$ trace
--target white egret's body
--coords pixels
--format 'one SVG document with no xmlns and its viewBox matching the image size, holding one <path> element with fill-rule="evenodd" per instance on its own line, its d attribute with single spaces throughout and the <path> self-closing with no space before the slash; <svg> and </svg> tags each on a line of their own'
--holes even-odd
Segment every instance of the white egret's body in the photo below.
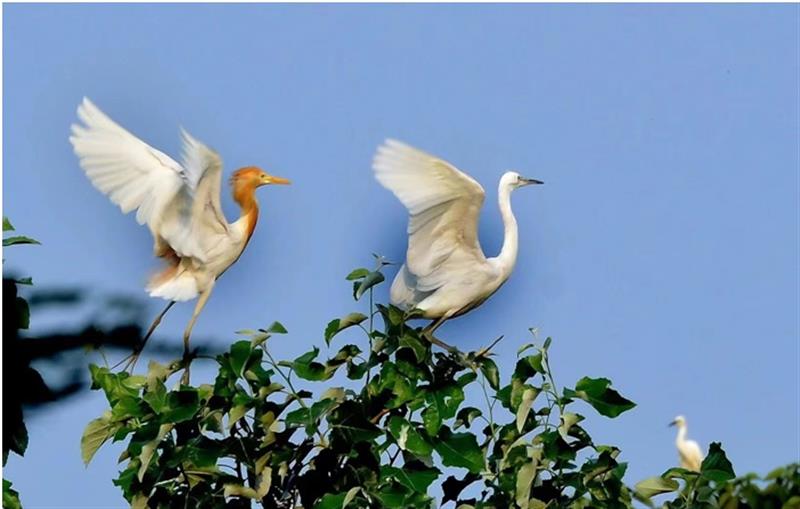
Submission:
<svg viewBox="0 0 800 509">
<path fill-rule="evenodd" d="M 687 434 L 688 428 L 686 423 L 686 419 L 682 416 L 677 416 L 672 424 L 678 428 L 675 444 L 679 454 L 680 466 L 688 470 L 699 472 L 703 459 L 703 454 L 700 447 L 696 441 L 687 439 Z"/>
<path fill-rule="evenodd" d="M 444 320 L 461 315 L 478 306 L 498 290 L 510 275 L 516 262 L 518 250 L 518 226 L 511 209 L 510 198 L 513 189 L 540 181 L 522 178 L 516 172 L 507 172 L 501 178 L 498 189 L 500 210 L 504 224 L 505 236 L 500 255 L 488 259 L 482 251 L 478 237 L 478 221 L 485 194 L 483 189 L 476 181 L 447 162 L 397 141 L 388 140 L 377 151 L 373 165 L 376 178 L 385 187 L 393 192 L 409 211 L 410 217 L 407 231 L 409 236 L 406 260 L 393 282 L 390 294 L 391 302 L 404 309 L 419 309 L 425 318 Z"/>
<path fill-rule="evenodd" d="M 135 210 L 138 223 L 148 225 L 154 239 L 154 254 L 167 262 L 167 267 L 150 279 L 147 290 L 150 295 L 174 302 L 199 298 L 192 318 L 183 336 L 187 344 L 192 327 L 209 296 L 217 278 L 239 259 L 253 232 L 258 218 L 258 207 L 254 194 L 256 187 L 271 183 L 289 183 L 284 179 L 270 176 L 255 167 L 243 168 L 234 173 L 231 182 L 235 199 L 242 209 L 242 216 L 232 224 L 227 221 L 220 206 L 222 162 L 218 154 L 195 139 L 186 132 L 182 131 L 183 151 L 182 164 L 143 142 L 113 121 L 86 98 L 78 109 L 78 116 L 84 125 L 73 125 L 70 139 L 82 168 L 95 187 L 105 194 L 126 214 Z M 148 336 L 160 320 L 162 313 L 148 332 Z"/>
</svg>

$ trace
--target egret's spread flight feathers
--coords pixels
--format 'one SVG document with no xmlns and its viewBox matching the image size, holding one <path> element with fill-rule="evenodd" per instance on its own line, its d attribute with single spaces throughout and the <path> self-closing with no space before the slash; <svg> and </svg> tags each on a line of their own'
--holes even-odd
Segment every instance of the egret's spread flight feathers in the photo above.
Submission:
<svg viewBox="0 0 800 509">
<path fill-rule="evenodd" d="M 447 162 L 395 140 L 389 140 L 378 149 L 373 166 L 377 180 L 393 192 L 406 207 L 410 215 L 408 229 L 409 241 L 406 262 L 407 271 L 417 278 L 417 289 L 428 291 L 436 289 L 441 283 L 436 276 L 436 270 L 453 257 L 461 259 L 485 260 L 478 238 L 477 224 L 485 193 L 482 187 L 474 180 Z"/>
<path fill-rule="evenodd" d="M 394 140 L 387 140 L 377 151 L 373 164 L 376 179 L 385 187 L 392 191 L 409 211 L 407 259 L 391 286 L 391 303 L 407 309 L 418 308 L 426 318 L 448 318 L 462 314 L 479 305 L 503 284 L 513 268 L 516 256 L 516 223 L 510 208 L 510 190 L 529 184 L 542 182 L 523 178 L 514 172 L 507 172 L 500 181 L 500 205 L 506 227 L 505 257 L 487 259 L 482 251 L 478 237 L 478 221 L 485 194 L 483 188 L 473 179 L 446 161 Z"/>
<path fill-rule="evenodd" d="M 177 256 L 195 258 L 200 262 L 207 262 L 208 249 L 220 241 L 219 235 L 225 235 L 227 228 L 219 202 L 222 163 L 218 155 L 183 131 L 183 166 L 162 152 L 150 146 L 114 122 L 90 101 L 85 98 L 78 110 L 78 115 L 85 126 L 73 125 L 70 140 L 85 172 L 95 187 L 105 194 L 126 213 L 136 210 L 137 223 L 148 225 L 154 237 L 155 251 L 158 256 L 164 256 L 170 248 Z"/>
</svg>

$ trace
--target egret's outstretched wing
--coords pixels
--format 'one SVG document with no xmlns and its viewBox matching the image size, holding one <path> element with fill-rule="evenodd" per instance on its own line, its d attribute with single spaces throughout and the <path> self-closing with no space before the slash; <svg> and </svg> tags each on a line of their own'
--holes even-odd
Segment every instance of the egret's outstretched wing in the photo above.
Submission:
<svg viewBox="0 0 800 509">
<path fill-rule="evenodd" d="M 178 255 L 205 260 L 207 237 L 213 233 L 225 232 L 226 226 L 219 204 L 219 193 L 221 174 L 221 162 L 217 154 L 184 132 L 184 167 L 168 156 L 145 143 L 113 121 L 85 97 L 78 109 L 78 116 L 84 125 L 73 125 L 70 140 L 85 172 L 95 187 L 105 194 L 126 213 L 136 210 L 136 218 L 139 223 L 148 225 L 154 237 L 156 254 L 162 256 L 168 253 L 167 246 Z"/>
<path fill-rule="evenodd" d="M 183 145 L 183 153 L 182 157 L 185 181 L 184 188 L 164 210 L 163 218 L 155 235 L 156 239 L 156 255 L 164 250 L 164 243 L 183 256 L 192 256 L 205 262 L 212 250 L 219 246 L 221 239 L 227 232 L 227 225 L 220 204 L 220 195 L 222 163 L 218 154 L 194 138 L 186 130 L 181 130 Z"/>
<path fill-rule="evenodd" d="M 408 229 L 409 239 L 406 268 L 416 279 L 416 290 L 431 291 L 443 284 L 444 275 L 438 269 L 466 261 L 486 261 L 478 240 L 477 224 L 485 193 L 482 187 L 473 179 L 445 161 L 395 140 L 387 140 L 377 151 L 373 164 L 376 178 L 382 185 L 392 191 L 408 210 L 410 215 Z"/>
</svg>

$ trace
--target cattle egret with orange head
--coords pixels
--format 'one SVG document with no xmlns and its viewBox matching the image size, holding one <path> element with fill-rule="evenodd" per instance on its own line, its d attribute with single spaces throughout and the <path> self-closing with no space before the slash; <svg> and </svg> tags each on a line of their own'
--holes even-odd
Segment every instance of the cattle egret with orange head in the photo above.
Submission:
<svg viewBox="0 0 800 509">
<path fill-rule="evenodd" d="M 432 337 L 432 332 L 446 320 L 463 314 L 480 305 L 500 288 L 509 277 L 515 265 L 518 252 L 518 225 L 511 209 L 510 197 L 513 190 L 532 184 L 543 184 L 538 180 L 526 178 L 513 171 L 506 172 L 500 179 L 498 190 L 500 211 L 504 226 L 504 241 L 499 256 L 486 258 L 478 240 L 478 221 L 485 194 L 480 184 L 448 162 L 395 140 L 387 140 L 377 151 L 372 165 L 376 179 L 399 199 L 409 211 L 407 259 L 392 283 L 390 301 L 405 310 L 418 309 L 423 317 L 435 320 L 426 330 L 431 341 L 447 349 L 453 348 Z"/>
<path fill-rule="evenodd" d="M 241 208 L 241 216 L 231 224 L 226 220 L 220 205 L 222 162 L 218 154 L 182 130 L 183 153 L 181 164 L 142 141 L 113 121 L 85 97 L 77 112 L 83 125 L 73 125 L 70 139 L 82 168 L 91 182 L 125 213 L 136 211 L 137 223 L 148 226 L 154 238 L 154 254 L 166 262 L 166 267 L 151 278 L 146 288 L 150 296 L 168 300 L 169 304 L 156 318 L 128 364 L 132 367 L 145 343 L 165 314 L 175 302 L 197 299 L 195 309 L 183 335 L 185 354 L 188 360 L 189 340 L 193 326 L 206 303 L 218 278 L 239 259 L 255 229 L 259 212 L 255 192 L 258 187 L 271 184 L 290 184 L 287 179 L 270 175 L 256 167 L 245 167 L 234 172 L 230 180 L 234 199 Z"/>
</svg>

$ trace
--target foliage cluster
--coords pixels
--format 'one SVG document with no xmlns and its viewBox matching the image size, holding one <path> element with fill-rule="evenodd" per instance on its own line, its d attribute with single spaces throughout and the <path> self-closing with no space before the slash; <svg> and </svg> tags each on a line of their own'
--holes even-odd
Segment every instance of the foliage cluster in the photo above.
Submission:
<svg viewBox="0 0 800 509">
<path fill-rule="evenodd" d="M 369 296 L 368 314 L 354 312 L 330 322 L 323 335 L 328 348 L 347 337 L 352 340 L 323 360 L 317 347 L 291 361 L 276 361 L 267 348 L 270 338 L 288 332 L 279 322 L 265 329 L 240 331 L 243 337 L 215 359 L 219 370 L 214 383 L 191 386 L 179 382 L 170 390 L 166 384 L 182 367 L 179 361 L 166 366 L 151 361 L 147 375 L 137 376 L 92 365 L 93 388 L 103 390 L 111 408 L 88 425 L 81 444 L 86 463 L 106 440 L 126 441 L 123 470 L 115 481 L 133 507 L 251 507 L 254 502 L 266 508 L 429 508 L 452 503 L 459 509 L 570 507 L 633 508 L 635 500 L 654 508 L 651 497 L 676 491 L 677 496 L 662 507 L 694 509 L 797 508 L 800 486 L 797 464 L 769 474 L 770 485 L 761 489 L 753 475 L 734 480 L 733 468 L 719 444 L 713 443 L 699 473 L 677 468 L 628 488 L 622 480 L 627 466 L 614 446 L 596 444 L 581 424 L 585 418 L 576 411 L 580 401 L 604 416 L 615 418 L 635 405 L 617 392 L 608 379 L 584 377 L 570 387 L 558 388 L 550 366 L 550 339 L 521 346 L 511 378 L 504 382 L 488 348 L 469 353 L 433 351 L 423 329 L 408 325 L 413 316 L 392 306 L 373 305 L 372 288 L 384 280 L 379 259 L 377 270 L 357 269 L 349 275 L 355 300 Z M 482 394 L 482 405 L 469 406 L 466 394 Z M 318 394 L 307 389 L 322 383 Z"/>
<path fill-rule="evenodd" d="M 719 444 L 712 444 L 699 473 L 676 468 L 629 488 L 622 482 L 626 467 L 616 446 L 596 444 L 582 425 L 581 404 L 612 419 L 635 406 L 604 379 L 585 377 L 568 387 L 557 387 L 550 366 L 551 338 L 521 346 L 511 378 L 504 379 L 492 358 L 491 346 L 473 353 L 434 351 L 423 330 L 408 323 L 414 316 L 396 308 L 373 303 L 373 287 L 384 281 L 379 260 L 377 270 L 357 269 L 350 274 L 355 301 L 368 296 L 367 314 L 355 312 L 329 322 L 323 338 L 331 355 L 321 358 L 317 347 L 291 361 L 276 361 L 267 347 L 271 338 L 288 332 L 279 322 L 265 329 L 240 331 L 241 338 L 215 360 L 218 372 L 213 384 L 185 385 L 175 375 L 185 368 L 179 360 L 166 366 L 152 361 L 145 375 L 133 375 L 93 365 L 90 369 L 93 388 L 104 391 L 110 409 L 88 424 L 81 442 L 82 457 L 87 464 L 101 445 L 109 440 L 126 442 L 116 483 L 132 507 L 251 507 L 255 503 L 267 508 L 428 508 L 451 504 L 459 509 L 568 507 L 631 508 L 635 501 L 654 508 L 650 497 L 674 492 L 674 498 L 663 503 L 663 508 L 800 509 L 800 466 L 794 464 L 774 471 L 762 480 L 752 475 L 734 479 L 733 470 Z M 7 411 L 4 415 L 4 465 L 9 449 L 23 455 L 28 439 L 20 407 L 18 426 L 9 426 Z M 16 294 L 16 284 L 31 284 L 29 278 L 13 282 L 12 310 L 4 308 L 5 325 L 12 316 L 17 330 L 27 327 L 28 307 Z M 3 479 L 3 508 L 21 508 L 17 492 Z M 10 237 L 4 245 L 36 242 L 24 237 Z M 14 228 L 4 219 L 4 231 Z M 480 404 L 467 398 L 480 395 Z"/>
<path fill-rule="evenodd" d="M 18 285 L 32 285 L 31 277 L 15 279 L 3 278 L 3 346 L 5 352 L 14 351 L 19 339 L 19 330 L 28 329 L 30 314 L 28 303 L 24 298 L 18 295 Z M 4 392 L 3 397 L 3 467 L 7 463 L 10 451 L 23 457 L 28 445 L 28 433 L 23 416 L 23 407 L 24 401 L 20 398 L 21 392 Z M 8 387 L 14 384 L 24 384 L 32 392 L 48 392 L 40 373 L 30 366 L 29 359 L 16 359 L 9 355 L 3 355 L 3 376 L 4 386 Z M 6 234 L 16 230 L 7 218 L 3 217 L 2 229 L 4 236 L 2 244 L 4 248 L 17 245 L 32 244 L 40 244 L 36 240 L 22 235 Z M 15 509 L 20 507 L 19 495 L 12 487 L 12 482 L 3 478 L 3 508 Z"/>
<path fill-rule="evenodd" d="M 612 419 L 635 405 L 617 392 L 608 379 L 583 377 L 572 387 L 560 389 L 555 383 L 549 361 L 550 339 L 520 347 L 514 372 L 504 384 L 489 348 L 470 353 L 434 352 L 423 330 L 406 323 L 412 316 L 392 306 L 372 305 L 372 288 L 384 280 L 378 261 L 378 270 L 357 269 L 349 275 L 355 300 L 369 295 L 368 314 L 355 312 L 330 322 L 323 336 L 328 347 L 346 337 L 362 336 L 361 345 L 349 342 L 324 361 L 317 347 L 291 361 L 277 361 L 266 346 L 272 336 L 287 332 L 279 322 L 266 329 L 241 331 L 243 337 L 216 359 L 219 371 L 213 384 L 166 386 L 171 376 L 181 369 L 180 362 L 165 366 L 151 361 L 147 375 L 137 376 L 92 365 L 93 387 L 104 391 L 111 408 L 88 425 L 81 444 L 86 463 L 106 440 L 128 441 L 120 460 L 126 464 L 115 482 L 134 507 L 249 507 L 253 500 L 268 508 L 427 507 L 437 504 L 429 492 L 440 482 L 442 505 L 452 501 L 460 508 L 630 507 L 635 494 L 621 482 L 626 468 L 617 447 L 595 444 L 581 424 L 584 417 L 573 410 L 579 400 Z M 482 408 L 465 404 L 466 393 L 483 394 Z M 324 382 L 322 393 L 315 394 L 304 387 Z"/>
</svg>

